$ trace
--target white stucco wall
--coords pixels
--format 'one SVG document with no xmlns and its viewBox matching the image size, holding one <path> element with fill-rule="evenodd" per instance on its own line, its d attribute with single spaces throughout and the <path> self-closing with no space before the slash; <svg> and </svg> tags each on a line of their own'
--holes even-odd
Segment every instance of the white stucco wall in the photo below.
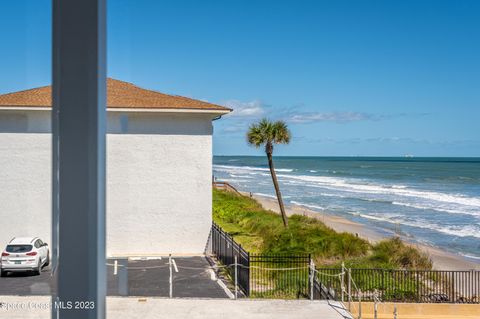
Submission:
<svg viewBox="0 0 480 319">
<path fill-rule="evenodd" d="M 108 119 L 107 152 L 107 254 L 111 256 L 168 254 L 203 254 L 211 225 L 212 128 L 212 114 L 125 113 L 109 112 Z M 13 236 L 40 236 L 51 242 L 51 151 L 50 116 L 48 111 L 0 111 L 0 245 L 5 245 Z"/>
</svg>

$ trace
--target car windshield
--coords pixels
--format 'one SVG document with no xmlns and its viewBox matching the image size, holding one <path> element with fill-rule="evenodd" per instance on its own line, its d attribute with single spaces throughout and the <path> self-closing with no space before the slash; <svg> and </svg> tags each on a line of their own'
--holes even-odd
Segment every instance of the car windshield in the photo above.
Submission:
<svg viewBox="0 0 480 319">
<path fill-rule="evenodd" d="M 8 245 L 6 249 L 7 252 L 12 253 L 23 253 L 28 252 L 32 249 L 32 245 Z"/>
</svg>

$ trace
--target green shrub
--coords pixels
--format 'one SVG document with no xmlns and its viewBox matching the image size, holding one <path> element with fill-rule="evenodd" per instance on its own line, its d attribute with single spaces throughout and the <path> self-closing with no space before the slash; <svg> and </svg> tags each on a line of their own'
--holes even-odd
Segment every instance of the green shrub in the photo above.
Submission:
<svg viewBox="0 0 480 319">
<path fill-rule="evenodd" d="M 432 269 L 432 262 L 428 255 L 411 246 L 407 245 L 397 237 L 395 237 L 387 240 L 384 240 L 373 246 L 373 253 L 370 259 L 375 262 L 383 264 L 392 264 L 404 269 Z"/>
<path fill-rule="evenodd" d="M 289 217 L 289 227 L 285 228 L 279 215 L 273 212 L 265 210 L 258 202 L 253 199 L 214 189 L 213 194 L 213 220 L 228 232 L 248 251 L 254 253 L 297 254 L 312 254 L 317 265 L 324 266 L 339 266 L 343 260 L 349 267 L 364 268 L 380 268 L 431 269 L 432 264 L 427 255 L 410 246 L 406 245 L 398 238 L 394 238 L 382 241 L 374 245 L 350 233 L 339 233 L 328 227 L 320 221 L 310 217 L 295 215 Z"/>
</svg>

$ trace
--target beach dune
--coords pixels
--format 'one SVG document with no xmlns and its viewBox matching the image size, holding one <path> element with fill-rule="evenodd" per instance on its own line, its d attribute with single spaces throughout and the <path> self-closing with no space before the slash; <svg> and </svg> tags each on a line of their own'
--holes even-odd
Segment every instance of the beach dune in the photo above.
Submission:
<svg viewBox="0 0 480 319">
<path fill-rule="evenodd" d="M 363 225 L 338 216 L 334 216 L 325 212 L 312 210 L 302 206 L 296 205 L 287 205 L 287 216 L 295 215 L 293 214 L 308 216 L 317 219 L 338 232 L 347 232 L 358 235 L 360 237 L 374 243 L 387 238 L 387 237 Z M 465 259 L 464 257 L 445 251 L 435 247 L 409 242 L 408 239 L 401 238 L 418 249 L 426 252 L 432 260 L 434 269 L 441 270 L 480 270 L 480 263 L 475 263 Z M 276 213 L 280 213 L 278 202 L 274 199 L 254 194 L 251 196 L 260 203 L 263 207 Z M 250 196 L 247 192 L 244 194 Z"/>
</svg>

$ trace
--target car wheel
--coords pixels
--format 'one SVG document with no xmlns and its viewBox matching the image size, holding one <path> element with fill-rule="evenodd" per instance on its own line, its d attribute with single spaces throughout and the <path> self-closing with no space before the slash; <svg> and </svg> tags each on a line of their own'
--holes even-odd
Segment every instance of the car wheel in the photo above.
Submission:
<svg viewBox="0 0 480 319">
<path fill-rule="evenodd" d="M 49 253 L 47 253 L 47 257 L 44 265 L 45 267 L 48 266 L 49 266 L 50 262 L 50 258 Z"/>
<path fill-rule="evenodd" d="M 7 271 L 1 270 L 0 273 L 0 277 L 6 277 L 7 275 Z"/>
<path fill-rule="evenodd" d="M 40 275 L 41 271 L 41 263 L 40 259 L 39 259 L 37 267 L 34 271 L 35 276 L 36 275 Z"/>
</svg>

